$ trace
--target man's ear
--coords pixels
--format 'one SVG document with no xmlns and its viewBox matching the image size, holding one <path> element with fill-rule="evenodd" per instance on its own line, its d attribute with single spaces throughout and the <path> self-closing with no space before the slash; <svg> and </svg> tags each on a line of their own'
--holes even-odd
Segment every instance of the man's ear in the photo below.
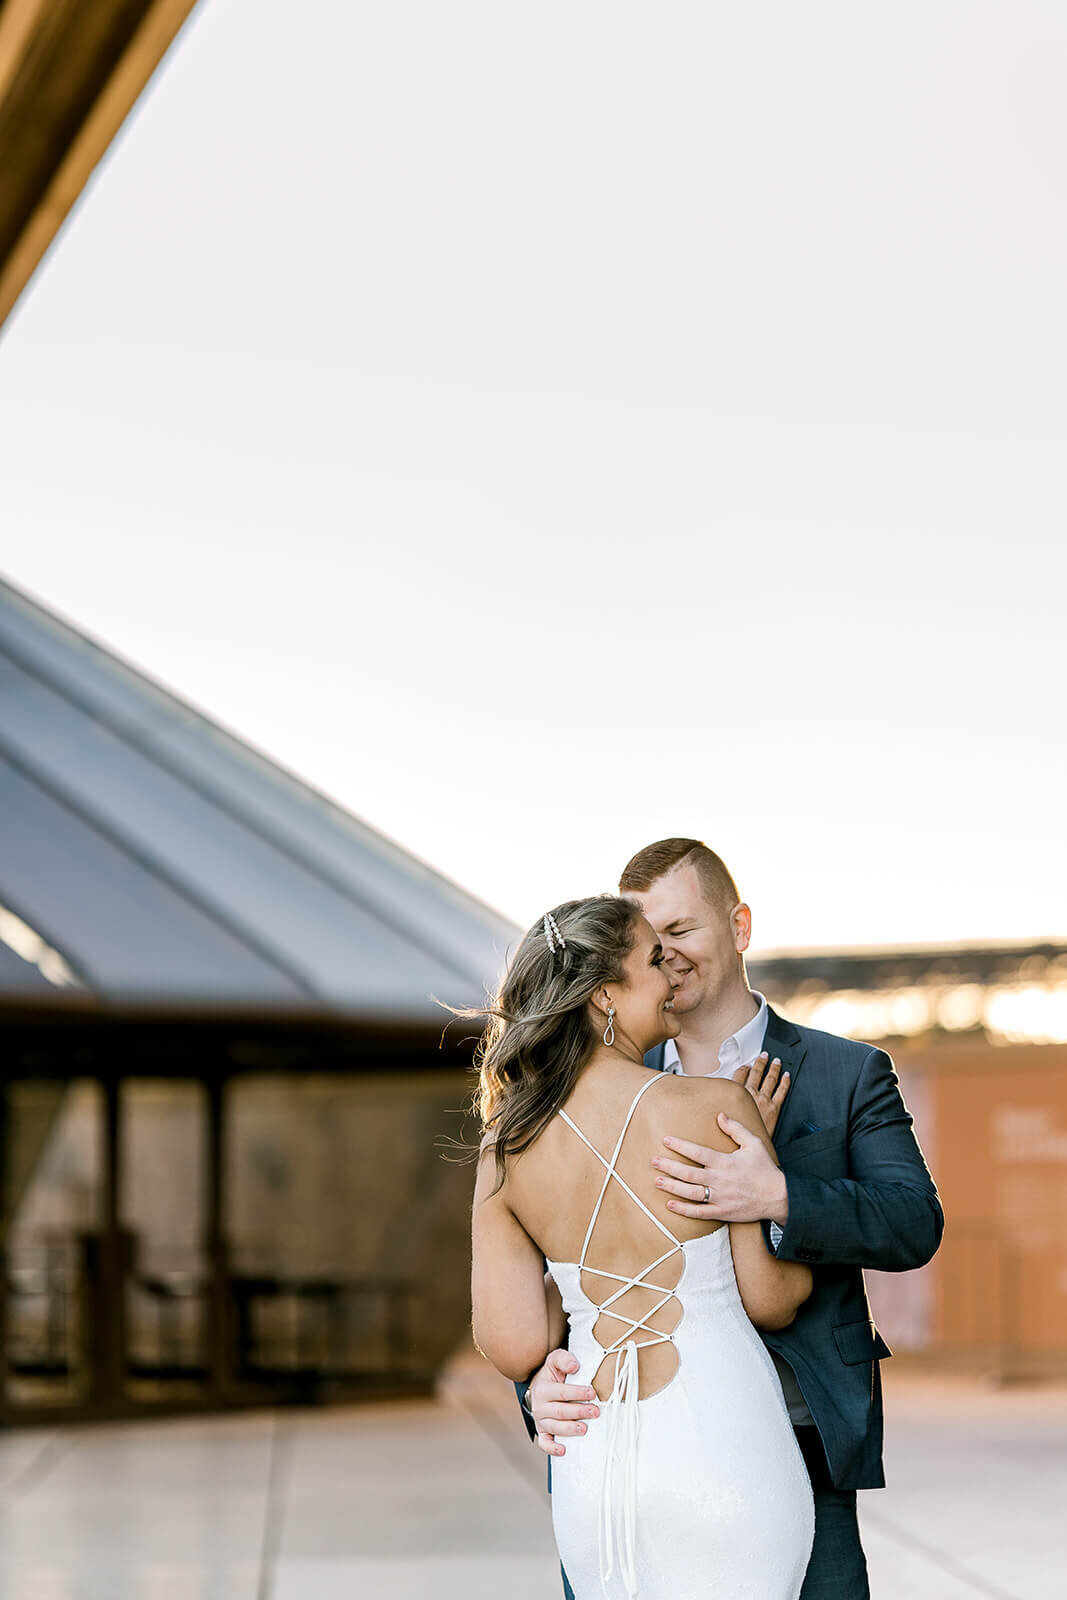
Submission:
<svg viewBox="0 0 1067 1600">
<path fill-rule="evenodd" d="M 747 903 L 741 902 L 733 908 L 730 919 L 734 937 L 735 948 L 738 953 L 743 953 L 749 946 L 751 935 L 751 911 Z"/>
</svg>

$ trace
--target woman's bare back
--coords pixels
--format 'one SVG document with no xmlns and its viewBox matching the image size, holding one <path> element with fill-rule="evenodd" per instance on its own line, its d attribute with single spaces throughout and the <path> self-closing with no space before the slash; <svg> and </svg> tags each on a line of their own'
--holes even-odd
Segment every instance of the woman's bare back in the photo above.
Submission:
<svg viewBox="0 0 1067 1600">
<path fill-rule="evenodd" d="M 561 1116 L 556 1116 L 526 1153 L 510 1162 L 503 1199 L 550 1261 L 579 1263 L 590 1220 L 603 1188 L 603 1200 L 587 1247 L 580 1287 L 592 1304 L 599 1307 L 616 1294 L 618 1283 L 642 1273 L 641 1282 L 616 1297 L 595 1323 L 594 1338 L 606 1349 L 627 1332 L 627 1326 L 639 1321 L 638 1348 L 639 1391 L 642 1399 L 665 1387 L 677 1369 L 677 1355 L 671 1342 L 651 1342 L 654 1334 L 671 1335 L 681 1318 L 681 1304 L 669 1294 L 682 1276 L 685 1253 L 675 1245 L 718 1231 L 724 1224 L 690 1219 L 668 1211 L 664 1194 L 656 1186 L 652 1158 L 663 1153 L 665 1134 L 687 1137 L 725 1151 L 734 1148 L 714 1119 L 738 1091 L 719 1080 L 667 1077 L 640 1098 L 625 1136 L 614 1170 L 673 1238 L 668 1238 L 638 1206 L 620 1183 L 606 1180 L 605 1166 Z M 589 1067 L 562 1108 L 607 1163 L 611 1157 L 636 1093 L 650 1084 L 648 1070 L 634 1063 Z M 616 1361 L 607 1356 L 590 1382 L 602 1400 L 613 1392 Z"/>
</svg>

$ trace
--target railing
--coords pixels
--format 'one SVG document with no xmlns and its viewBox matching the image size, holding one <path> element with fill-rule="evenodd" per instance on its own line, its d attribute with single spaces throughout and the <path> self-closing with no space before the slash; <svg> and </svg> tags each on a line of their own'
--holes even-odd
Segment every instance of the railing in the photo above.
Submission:
<svg viewBox="0 0 1067 1600">
<path fill-rule="evenodd" d="M 130 1235 L 122 1235 L 119 1315 L 115 1317 L 108 1291 L 108 1266 L 97 1235 L 40 1234 L 9 1239 L 7 1254 L 6 1400 L 9 1411 L 49 1404 L 93 1410 L 101 1372 L 116 1361 L 129 1402 L 171 1400 L 201 1404 L 215 1377 L 209 1349 L 213 1286 L 204 1256 L 193 1247 L 158 1247 L 138 1252 Z M 228 1404 L 265 1393 L 311 1398 L 321 1389 L 369 1388 L 417 1379 L 416 1297 L 410 1283 L 385 1275 L 353 1275 L 272 1265 L 261 1240 L 256 1249 L 233 1252 L 242 1265 L 227 1274 L 224 1378 Z"/>
<path fill-rule="evenodd" d="M 80 1259 L 75 1238 L 59 1233 L 44 1233 L 32 1238 L 16 1238 L 9 1242 L 7 1253 L 7 1338 L 6 1361 L 9 1377 L 31 1383 L 52 1383 L 67 1391 L 78 1376 L 81 1335 Z"/>
<path fill-rule="evenodd" d="M 413 1292 L 408 1284 L 382 1276 L 345 1281 L 326 1276 L 288 1274 L 233 1276 L 231 1286 L 235 1315 L 235 1371 L 240 1378 L 272 1382 L 297 1375 L 306 1381 L 338 1381 L 375 1375 L 396 1376 L 412 1373 L 414 1353 L 412 1322 Z"/>
</svg>

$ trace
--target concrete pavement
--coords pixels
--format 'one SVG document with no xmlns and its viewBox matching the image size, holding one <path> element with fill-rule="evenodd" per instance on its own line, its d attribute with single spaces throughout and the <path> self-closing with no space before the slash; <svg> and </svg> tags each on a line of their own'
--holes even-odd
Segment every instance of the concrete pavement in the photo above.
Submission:
<svg viewBox="0 0 1067 1600">
<path fill-rule="evenodd" d="M 557 1568 L 544 1489 L 544 1459 L 526 1443 L 509 1388 L 472 1355 L 453 1363 L 437 1401 L 0 1434 L 0 1600 L 352 1600 L 375 1596 L 397 1600 L 558 1600 Z M 1067 1592 L 1067 1388 L 993 1390 L 972 1382 L 892 1375 L 887 1363 L 889 1489 L 860 1497 L 875 1600 L 1058 1600 Z"/>
</svg>

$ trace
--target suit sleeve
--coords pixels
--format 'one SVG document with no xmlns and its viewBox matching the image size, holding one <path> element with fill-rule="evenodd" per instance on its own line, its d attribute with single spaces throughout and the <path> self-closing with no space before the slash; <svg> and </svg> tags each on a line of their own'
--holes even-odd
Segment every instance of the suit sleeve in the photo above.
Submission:
<svg viewBox="0 0 1067 1600">
<path fill-rule="evenodd" d="M 536 1441 L 536 1431 L 533 1418 L 523 1403 L 523 1396 L 527 1387 L 535 1374 L 531 1373 L 529 1377 L 524 1381 L 513 1383 L 522 1418 L 531 1442 Z M 565 1334 L 564 1341 L 564 1348 L 567 1344 L 567 1339 Z"/>
<path fill-rule="evenodd" d="M 903 1101 L 892 1061 L 885 1052 L 872 1048 L 862 1064 L 851 1101 L 848 1136 L 848 1178 L 824 1179 L 789 1169 L 787 1151 L 781 1152 L 788 1193 L 788 1218 L 776 1253 L 779 1259 L 852 1266 L 885 1271 L 904 1271 L 920 1267 L 932 1258 L 940 1242 L 945 1221 L 937 1191 L 912 1129 L 912 1118 Z"/>
<path fill-rule="evenodd" d="M 515 1382 L 514 1386 L 524 1424 L 531 1442 L 535 1441 L 536 1436 L 534 1420 L 523 1404 L 523 1396 L 530 1380 L 523 1382 Z"/>
</svg>

